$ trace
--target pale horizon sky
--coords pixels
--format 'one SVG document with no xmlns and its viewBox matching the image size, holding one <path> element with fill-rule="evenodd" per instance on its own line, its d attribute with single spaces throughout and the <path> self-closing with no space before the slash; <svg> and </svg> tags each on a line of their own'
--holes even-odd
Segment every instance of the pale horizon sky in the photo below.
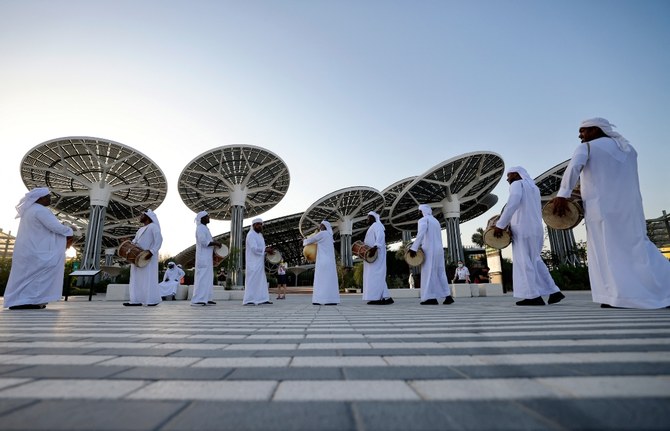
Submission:
<svg viewBox="0 0 670 431">
<path fill-rule="evenodd" d="M 175 255 L 194 243 L 194 213 L 183 204 L 176 189 L 183 166 L 200 154 L 223 145 L 248 144 L 265 148 L 279 155 L 289 167 L 292 182 L 283 201 L 262 216 L 266 220 L 305 211 L 316 200 L 340 188 L 363 185 L 381 190 L 401 179 L 419 174 L 448 159 L 472 151 L 494 151 L 503 157 L 506 167 L 523 165 L 534 178 L 570 157 L 579 142 L 576 131 L 582 119 L 599 116 L 609 119 L 637 150 L 645 217 L 654 219 L 670 207 L 667 189 L 670 131 L 665 125 L 670 117 L 670 53 L 670 1 L 576 0 L 309 1 L 287 0 L 212 1 L 0 0 L 0 142 L 3 146 L 4 168 L 0 172 L 5 197 L 0 208 L 0 229 L 17 231 L 14 207 L 26 191 L 18 165 L 29 150 L 45 141 L 66 136 L 90 136 L 113 140 L 140 151 L 161 167 L 168 180 L 167 198 L 156 211 L 164 233 L 163 255 Z M 500 202 L 483 216 L 461 225 L 462 241 L 467 246 L 473 232 L 501 210 L 508 197 L 508 184 L 502 180 L 494 190 Z M 229 230 L 230 223 L 215 221 L 209 226 L 214 236 Z"/>
</svg>

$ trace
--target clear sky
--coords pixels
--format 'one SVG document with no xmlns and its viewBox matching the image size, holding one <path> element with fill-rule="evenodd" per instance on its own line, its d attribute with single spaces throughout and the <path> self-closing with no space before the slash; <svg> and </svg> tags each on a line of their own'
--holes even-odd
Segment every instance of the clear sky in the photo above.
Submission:
<svg viewBox="0 0 670 431">
<path fill-rule="evenodd" d="M 638 151 L 641 187 L 646 218 L 654 218 L 670 208 L 667 165 L 670 158 L 670 2 L 646 0 L 355 0 L 333 1 L 275 0 L 203 1 L 143 0 L 0 0 L 0 142 L 2 149 L 0 228 L 17 232 L 14 207 L 26 191 L 19 172 L 20 161 L 30 149 L 48 140 L 66 136 L 91 136 L 114 140 L 144 153 L 162 168 L 168 180 L 167 200 L 156 210 L 163 229 L 163 254 L 175 254 L 194 244 L 194 214 L 181 201 L 176 187 L 181 170 L 193 158 L 215 147 L 240 143 L 264 147 L 280 156 L 289 167 L 292 183 L 283 201 L 261 217 L 268 219 L 301 212 L 324 195 L 344 187 L 367 185 L 381 190 L 400 179 L 421 174 L 438 163 L 467 152 L 483 150 L 499 153 L 507 166 L 522 165 L 535 177 L 570 157 L 578 143 L 577 130 L 581 119 L 597 116 L 608 118 Z M 503 180 L 494 190 L 500 201 L 490 212 L 461 226 L 463 244 L 470 244 L 473 231 L 501 209 L 508 196 L 508 186 Z M 210 227 L 214 235 L 229 231 L 229 222 L 213 222 Z"/>
</svg>

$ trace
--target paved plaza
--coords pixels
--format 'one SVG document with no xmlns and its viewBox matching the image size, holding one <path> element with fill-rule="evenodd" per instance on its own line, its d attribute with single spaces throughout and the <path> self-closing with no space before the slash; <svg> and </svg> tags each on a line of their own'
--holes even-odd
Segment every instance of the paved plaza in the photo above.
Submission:
<svg viewBox="0 0 670 431">
<path fill-rule="evenodd" d="M 344 295 L 340 306 L 312 306 L 310 295 L 294 294 L 271 305 L 243 307 L 240 301 L 220 301 L 216 306 L 192 307 L 185 301 L 166 302 L 157 307 L 122 307 L 122 303 L 81 298 L 50 304 L 46 310 L 0 311 L 0 430 L 445 430 L 449 429 L 504 430 L 628 429 L 670 430 L 670 309 L 654 310 L 601 309 L 591 301 L 589 292 L 567 292 L 563 303 L 542 307 L 516 307 L 510 294 L 502 297 L 457 298 L 455 305 L 420 306 L 417 299 L 399 299 L 391 306 L 365 305 L 359 295 Z"/>
</svg>

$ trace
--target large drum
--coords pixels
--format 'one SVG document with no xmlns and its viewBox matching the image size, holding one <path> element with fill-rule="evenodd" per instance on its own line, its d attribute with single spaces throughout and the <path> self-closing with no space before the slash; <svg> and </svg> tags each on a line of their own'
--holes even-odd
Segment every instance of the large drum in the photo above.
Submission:
<svg viewBox="0 0 670 431">
<path fill-rule="evenodd" d="M 141 249 L 137 245 L 133 244 L 130 240 L 126 240 L 118 247 L 117 252 L 118 255 L 130 263 L 135 265 L 140 268 L 144 267 L 149 263 L 151 259 L 150 255 L 150 251 Z"/>
<path fill-rule="evenodd" d="M 581 200 L 573 198 L 568 198 L 568 212 L 562 217 L 553 214 L 555 206 L 552 201 L 545 204 L 542 210 L 542 217 L 547 226 L 551 228 L 560 230 L 571 229 L 577 226 L 583 219 L 584 213 Z"/>
<path fill-rule="evenodd" d="M 364 244 L 361 240 L 352 243 L 352 253 L 362 259 L 369 263 L 373 263 L 377 258 L 377 250 Z"/>
<path fill-rule="evenodd" d="M 222 247 L 215 247 L 213 251 L 213 266 L 215 267 L 220 265 L 225 259 L 228 255 L 229 254 L 229 250 L 227 246 L 225 245 L 220 246 Z"/>
<path fill-rule="evenodd" d="M 405 251 L 404 255 L 404 259 L 409 266 L 416 267 L 421 266 L 425 259 L 425 255 L 422 249 L 417 250 L 416 254 L 413 258 L 410 254 L 410 250 L 409 245 Z"/>
<path fill-rule="evenodd" d="M 282 261 L 282 257 L 281 253 L 277 250 L 273 250 L 273 252 L 271 253 L 266 253 L 265 257 L 268 262 L 274 265 L 278 264 Z"/>
<path fill-rule="evenodd" d="M 496 215 L 488 220 L 487 227 L 484 233 L 483 238 L 484 243 L 490 247 L 497 249 L 502 249 L 506 247 L 510 244 L 512 240 L 512 236 L 511 231 L 508 227 L 504 229 L 502 237 L 498 238 L 494 236 L 495 226 L 499 219 L 501 215 Z"/>
</svg>

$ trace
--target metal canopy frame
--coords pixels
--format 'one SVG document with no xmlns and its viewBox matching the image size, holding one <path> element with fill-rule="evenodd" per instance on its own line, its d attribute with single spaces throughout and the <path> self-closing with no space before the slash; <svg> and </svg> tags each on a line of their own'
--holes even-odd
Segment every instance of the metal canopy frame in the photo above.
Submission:
<svg viewBox="0 0 670 431">
<path fill-rule="evenodd" d="M 117 223 L 137 218 L 146 209 L 156 209 L 163 201 L 167 193 L 166 177 L 159 167 L 145 155 L 130 147 L 111 140 L 92 137 L 75 136 L 54 139 L 43 143 L 28 151 L 21 163 L 21 175 L 24 183 L 28 189 L 46 186 L 56 195 L 52 207 L 57 212 L 73 217 L 87 220 L 87 232 L 83 255 L 82 270 L 99 270 L 104 225 L 108 222 Z"/>
<path fill-rule="evenodd" d="M 463 251 L 460 235 L 459 223 L 470 220 L 484 213 L 493 198 L 491 193 L 503 175 L 504 163 L 500 155 L 492 152 L 471 152 L 448 160 L 435 166 L 413 180 L 396 199 L 390 208 L 390 220 L 393 227 L 400 230 L 416 231 L 417 222 L 420 217 L 418 204 L 426 204 L 434 208 L 434 215 L 447 230 L 449 257 L 452 262 L 463 259 Z"/>
<path fill-rule="evenodd" d="M 179 177 L 178 188 L 182 200 L 188 208 L 195 212 L 207 211 L 211 219 L 231 220 L 230 250 L 242 250 L 243 219 L 261 214 L 269 210 L 279 203 L 286 193 L 290 183 L 290 176 L 287 165 L 277 154 L 260 147 L 249 145 L 229 145 L 216 148 L 198 156 L 186 165 Z M 239 286 L 242 282 L 243 255 L 239 256 L 237 268 L 231 274 L 233 283 Z"/>
<path fill-rule="evenodd" d="M 359 186 L 341 189 L 327 195 L 318 200 L 307 209 L 300 219 L 299 228 L 301 235 L 305 237 L 312 233 L 320 224 L 324 220 L 331 222 L 336 240 L 339 236 L 341 261 L 344 267 L 349 268 L 353 266 L 353 259 L 351 249 L 351 241 L 352 237 L 360 234 L 367 229 L 367 213 L 373 211 L 380 213 L 384 207 L 384 196 L 377 190 L 371 187 Z"/>
</svg>

